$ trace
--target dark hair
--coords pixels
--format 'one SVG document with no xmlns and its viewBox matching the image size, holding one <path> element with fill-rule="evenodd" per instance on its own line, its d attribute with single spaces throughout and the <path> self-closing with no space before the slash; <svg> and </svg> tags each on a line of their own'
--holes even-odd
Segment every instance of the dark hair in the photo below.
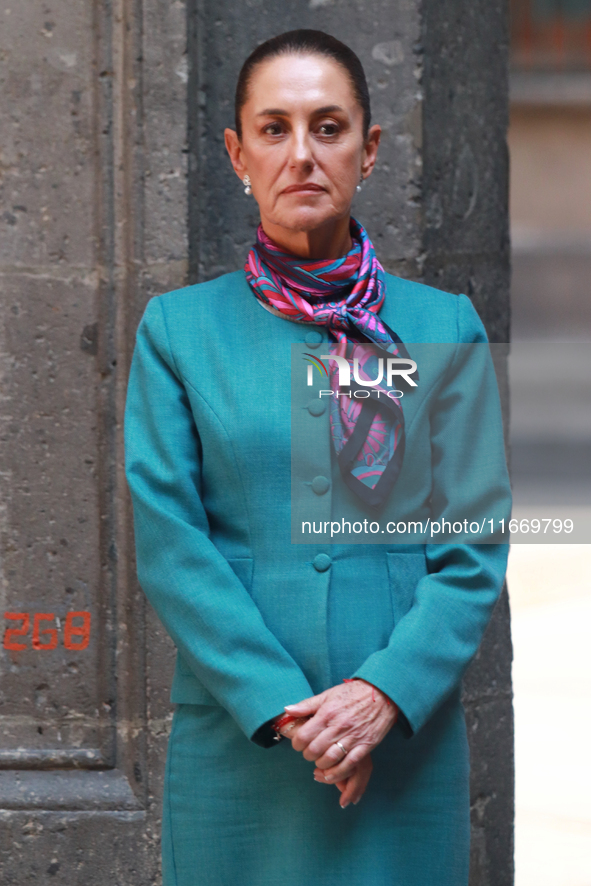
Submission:
<svg viewBox="0 0 591 886">
<path fill-rule="evenodd" d="M 295 54 L 319 54 L 333 59 L 345 69 L 349 76 L 355 97 L 363 111 L 363 134 L 367 136 L 371 120 L 369 92 L 364 70 L 358 56 L 346 45 L 332 36 L 321 31 L 306 29 L 298 29 L 283 33 L 264 42 L 251 53 L 242 66 L 238 78 L 235 95 L 235 125 L 238 138 L 243 137 L 240 117 L 242 109 L 248 98 L 248 91 L 253 72 L 262 62 L 282 55 Z"/>
</svg>

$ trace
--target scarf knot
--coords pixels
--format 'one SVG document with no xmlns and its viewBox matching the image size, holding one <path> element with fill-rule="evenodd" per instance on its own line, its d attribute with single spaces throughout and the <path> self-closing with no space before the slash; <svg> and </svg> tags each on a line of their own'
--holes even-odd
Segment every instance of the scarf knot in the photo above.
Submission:
<svg viewBox="0 0 591 886">
<path fill-rule="evenodd" d="M 346 304 L 344 304 L 333 307 L 324 320 L 322 325 L 326 325 L 328 329 L 336 328 L 344 330 L 351 329 L 353 332 L 353 326 L 350 320 L 349 314 L 349 310 Z"/>
</svg>

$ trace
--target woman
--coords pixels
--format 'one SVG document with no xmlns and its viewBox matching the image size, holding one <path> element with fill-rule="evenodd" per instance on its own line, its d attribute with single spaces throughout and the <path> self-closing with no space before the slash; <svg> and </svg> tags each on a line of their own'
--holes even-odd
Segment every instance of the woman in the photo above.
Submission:
<svg viewBox="0 0 591 886">
<path fill-rule="evenodd" d="M 488 502 L 505 515 L 510 505 L 497 395 L 490 361 L 464 351 L 459 343 L 486 343 L 485 332 L 469 300 L 383 273 L 366 231 L 349 214 L 356 189 L 375 167 L 381 127 L 370 124 L 369 94 L 360 62 L 350 49 L 322 32 L 295 30 L 266 42 L 245 61 L 236 90 L 236 130 L 225 130 L 227 152 L 249 198 L 257 201 L 262 222 L 244 270 L 151 299 L 140 324 L 129 384 L 125 421 L 126 471 L 133 500 L 139 581 L 179 649 L 170 700 L 176 703 L 167 757 L 163 814 L 163 869 L 165 886 L 312 884 L 462 886 L 468 882 L 469 822 L 469 756 L 459 681 L 478 646 L 503 582 L 508 546 L 499 544 L 382 543 L 290 541 L 290 511 L 325 519 L 409 519 Z M 312 360 L 370 344 L 400 360 L 408 356 L 403 342 L 449 344 L 419 364 L 421 399 L 412 401 L 385 389 L 377 410 L 337 396 L 334 363 L 324 397 L 312 386 L 289 387 L 292 344 Z M 464 435 L 470 438 L 470 458 L 456 440 Z M 358 437 L 353 458 L 342 458 Z"/>
</svg>

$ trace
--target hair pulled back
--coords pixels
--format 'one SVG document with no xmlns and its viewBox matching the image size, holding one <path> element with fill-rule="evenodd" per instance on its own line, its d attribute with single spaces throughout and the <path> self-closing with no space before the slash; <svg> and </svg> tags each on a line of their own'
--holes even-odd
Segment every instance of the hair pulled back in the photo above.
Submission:
<svg viewBox="0 0 591 886">
<path fill-rule="evenodd" d="M 295 29 L 276 36 L 259 45 L 248 57 L 241 68 L 238 78 L 235 95 L 235 126 L 238 137 L 242 139 L 241 111 L 248 98 L 248 92 L 252 76 L 257 66 L 265 61 L 279 56 L 291 54 L 316 54 L 331 58 L 344 68 L 349 76 L 355 97 L 363 111 L 363 135 L 367 136 L 371 120 L 369 91 L 364 70 L 358 57 L 352 49 L 334 37 L 324 32 L 310 29 Z"/>
</svg>

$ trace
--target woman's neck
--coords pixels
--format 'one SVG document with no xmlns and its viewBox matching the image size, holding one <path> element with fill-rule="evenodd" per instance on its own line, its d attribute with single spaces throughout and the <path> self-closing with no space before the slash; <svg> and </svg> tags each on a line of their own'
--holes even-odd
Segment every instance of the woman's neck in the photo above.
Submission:
<svg viewBox="0 0 591 886">
<path fill-rule="evenodd" d="M 268 237 L 276 243 L 282 250 L 307 259 L 328 260 L 343 257 L 352 249 L 352 242 L 350 232 L 350 217 L 348 216 L 316 229 L 309 231 L 295 231 L 279 225 L 275 225 L 266 220 L 261 221 L 263 228 Z"/>
</svg>

